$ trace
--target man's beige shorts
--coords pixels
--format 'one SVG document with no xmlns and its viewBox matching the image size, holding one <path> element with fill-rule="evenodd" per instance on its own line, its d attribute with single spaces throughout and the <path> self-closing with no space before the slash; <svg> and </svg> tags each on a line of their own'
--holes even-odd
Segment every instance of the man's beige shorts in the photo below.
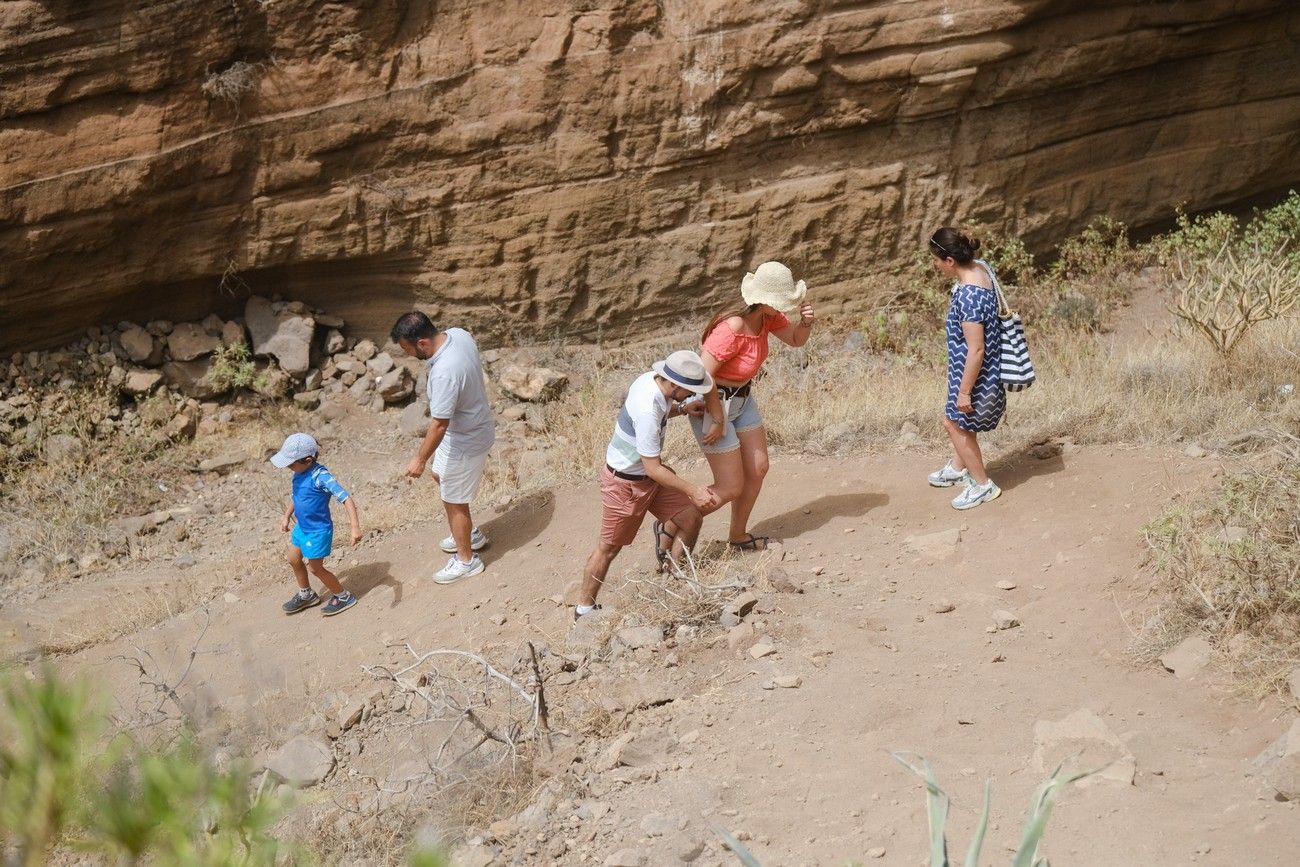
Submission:
<svg viewBox="0 0 1300 867">
<path fill-rule="evenodd" d="M 481 483 L 488 457 L 488 451 L 476 456 L 461 456 L 449 458 L 445 446 L 439 446 L 434 455 L 432 472 L 440 480 L 441 498 L 443 502 L 454 504 L 469 504 L 473 499 Z"/>
</svg>

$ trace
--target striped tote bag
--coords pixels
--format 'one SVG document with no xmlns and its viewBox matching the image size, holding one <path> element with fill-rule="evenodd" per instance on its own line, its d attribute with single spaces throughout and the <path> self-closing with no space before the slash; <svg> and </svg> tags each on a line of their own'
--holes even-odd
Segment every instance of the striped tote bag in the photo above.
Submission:
<svg viewBox="0 0 1300 867">
<path fill-rule="evenodd" d="M 983 260 L 976 260 L 989 274 L 997 297 L 999 318 L 1001 322 L 1000 359 L 1002 384 L 1007 391 L 1021 391 L 1031 387 L 1036 377 L 1032 364 L 1021 318 L 1011 310 L 993 268 Z"/>
</svg>

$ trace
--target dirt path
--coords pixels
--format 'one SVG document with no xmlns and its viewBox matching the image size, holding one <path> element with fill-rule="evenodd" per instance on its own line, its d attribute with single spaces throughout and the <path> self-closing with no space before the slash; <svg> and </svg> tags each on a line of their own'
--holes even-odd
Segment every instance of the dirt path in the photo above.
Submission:
<svg viewBox="0 0 1300 867">
<path fill-rule="evenodd" d="M 719 638 L 673 648 L 678 701 L 633 716 L 631 730 L 669 734 L 669 757 L 628 783 L 591 769 L 583 782 L 609 814 L 577 825 L 564 863 L 600 863 L 617 848 L 640 848 L 652 863 L 673 863 L 667 837 L 647 837 L 639 824 L 649 811 L 682 818 L 694 840 L 710 840 L 709 821 L 744 833 L 765 864 L 825 864 L 864 859 L 877 846 L 884 864 L 916 864 L 926 848 L 921 785 L 888 757 L 887 750 L 909 748 L 928 757 L 956 803 L 950 826 L 957 849 L 965 850 L 986 774 L 994 778 L 994 808 L 985 862 L 1014 847 L 1029 794 L 1046 774 L 1034 767 L 1034 723 L 1089 708 L 1116 734 L 1137 764 L 1132 786 L 1101 780 L 1064 794 L 1047 835 L 1047 851 L 1062 864 L 1289 864 L 1300 847 L 1296 805 L 1270 800 L 1246 773 L 1250 760 L 1284 728 L 1274 703 L 1253 707 L 1206 683 L 1188 683 L 1125 658 L 1131 637 L 1122 618 L 1142 586 L 1140 529 L 1175 496 L 1209 481 L 1213 463 L 1155 450 L 1071 449 L 1047 460 L 1024 457 L 994 473 L 1006 492 L 998 502 L 963 515 L 948 508 L 952 492 L 929 489 L 922 478 L 935 459 L 919 454 L 865 457 L 856 462 L 777 457 L 758 511 L 759 530 L 785 540 L 785 568 L 806 592 L 765 596 L 753 620 L 775 640 L 776 654 L 756 661 Z M 126 713 L 141 696 L 137 675 L 118 657 L 146 650 L 170 676 L 183 669 L 204 623 L 208 625 L 187 683 L 195 686 L 192 709 L 208 730 L 252 752 L 318 726 L 334 705 L 370 684 L 360 666 L 394 660 L 403 652 L 390 645 L 508 650 L 528 638 L 562 646 L 570 613 L 552 599 L 579 570 L 599 520 L 590 489 L 572 489 L 527 496 L 485 523 L 493 542 L 485 575 L 445 589 L 432 584 L 442 523 L 394 532 L 344 555 L 341 576 L 363 598 L 357 608 L 329 621 L 312 612 L 287 619 L 277 608 L 289 589 L 288 578 L 262 566 L 224 588 L 207 606 L 63 658 L 68 667 L 93 671 Z M 54 629 L 87 616 L 57 594 L 31 603 L 24 615 Z M 619 577 L 650 559 L 639 541 L 615 566 L 609 601 L 618 603 Z M 406 495 L 415 513 L 438 514 L 431 486 Z M 996 609 L 1014 610 L 1020 627 L 989 632 Z M 234 546 L 207 574 L 228 574 L 245 554 Z M 778 674 L 802 677 L 798 689 L 763 689 Z M 162 568 L 121 586 L 145 595 Z M 391 471 L 381 458 L 352 466 L 380 478 Z M 666 649 L 637 651 L 639 668 L 662 660 Z M 956 529 L 961 541 L 908 539 Z M 698 863 L 727 863 L 712 844 Z M 722 532 L 721 519 L 712 518 L 705 537 Z M 994 588 L 1000 578 L 1016 583 L 1014 591 Z"/>
</svg>

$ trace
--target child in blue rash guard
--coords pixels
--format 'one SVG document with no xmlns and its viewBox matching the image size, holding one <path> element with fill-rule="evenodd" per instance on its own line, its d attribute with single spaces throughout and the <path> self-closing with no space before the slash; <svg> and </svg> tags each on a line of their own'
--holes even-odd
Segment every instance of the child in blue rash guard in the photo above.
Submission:
<svg viewBox="0 0 1300 867">
<path fill-rule="evenodd" d="M 358 598 L 343 588 L 336 576 L 324 566 L 324 560 L 332 551 L 333 523 L 329 508 L 331 496 L 344 504 L 349 516 L 352 544 L 358 543 L 362 537 L 358 512 L 354 501 L 317 458 L 319 448 L 314 438 L 305 433 L 294 433 L 287 438 L 279 452 L 269 459 L 275 467 L 293 469 L 292 493 L 281 526 L 282 532 L 290 532 L 292 518 L 298 518 L 292 527 L 289 560 L 300 590 L 281 607 L 289 615 L 321 603 L 322 599 L 309 585 L 308 568 L 332 594 L 322 610 L 325 616 L 335 615 L 355 604 Z"/>
</svg>

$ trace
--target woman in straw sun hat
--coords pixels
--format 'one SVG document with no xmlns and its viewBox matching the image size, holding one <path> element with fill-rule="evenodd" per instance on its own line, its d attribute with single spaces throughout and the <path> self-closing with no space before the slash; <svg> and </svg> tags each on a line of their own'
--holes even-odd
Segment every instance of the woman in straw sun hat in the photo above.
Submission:
<svg viewBox="0 0 1300 867">
<path fill-rule="evenodd" d="M 706 397 L 707 414 L 691 417 L 692 426 L 714 474 L 714 489 L 723 503 L 731 502 L 731 516 L 728 543 L 738 550 L 764 550 L 770 539 L 750 533 L 748 523 L 769 466 L 766 435 L 752 383 L 769 353 L 769 334 L 795 348 L 807 343 L 814 323 L 814 310 L 806 300 L 806 282 L 795 280 L 788 266 L 769 260 L 744 277 L 740 288 L 744 307 L 728 309 L 713 317 L 703 332 L 700 355 L 707 371 L 714 377 L 717 389 Z M 798 319 L 793 324 L 787 314 L 798 312 Z"/>
</svg>

